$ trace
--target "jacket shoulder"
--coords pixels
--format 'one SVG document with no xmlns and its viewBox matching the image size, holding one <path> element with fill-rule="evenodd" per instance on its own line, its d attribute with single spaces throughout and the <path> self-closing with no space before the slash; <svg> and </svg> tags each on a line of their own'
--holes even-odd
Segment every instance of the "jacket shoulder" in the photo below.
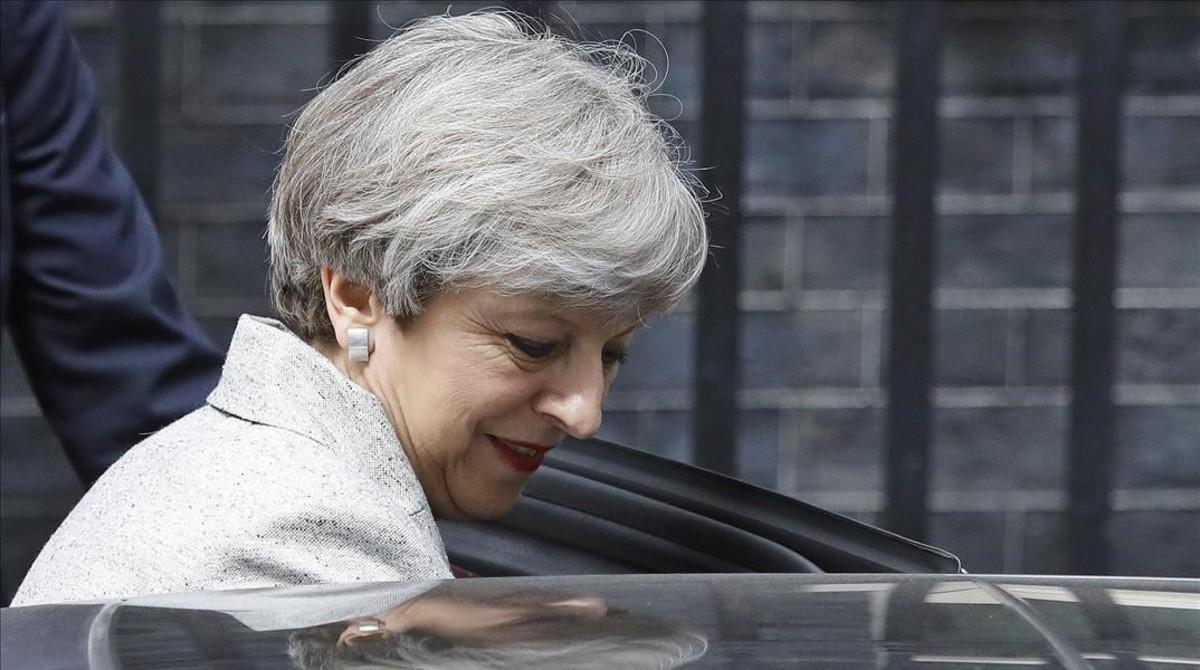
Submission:
<svg viewBox="0 0 1200 670">
<path fill-rule="evenodd" d="M 218 565 L 233 546 L 245 545 L 260 529 L 314 505 L 323 495 L 354 488 L 347 471 L 324 446 L 302 435 L 274 427 L 254 424 L 205 406 L 137 444 L 99 479 L 71 512 L 44 547 L 22 585 L 14 604 L 92 599 L 223 587 L 212 579 Z"/>
<path fill-rule="evenodd" d="M 290 469 L 307 461 L 319 463 L 324 470 L 337 461 L 335 454 L 326 445 L 303 434 L 274 426 L 256 423 L 225 413 L 208 405 L 189 414 L 147 438 L 130 450 L 96 485 L 100 486 L 109 480 L 140 479 L 142 475 L 153 473 L 156 477 L 167 481 L 202 476 L 216 483 L 234 483 L 237 479 L 236 473 L 268 466 L 287 465 Z"/>
</svg>

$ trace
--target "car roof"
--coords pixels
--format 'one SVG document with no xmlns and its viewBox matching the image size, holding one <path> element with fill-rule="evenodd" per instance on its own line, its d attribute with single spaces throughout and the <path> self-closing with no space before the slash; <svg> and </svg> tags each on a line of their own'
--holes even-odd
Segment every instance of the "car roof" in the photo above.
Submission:
<svg viewBox="0 0 1200 670">
<path fill-rule="evenodd" d="M 1042 666 L 1057 667 L 1172 667 L 1200 663 L 1200 580 L 1180 579 L 941 575 L 693 574 L 458 579 L 441 582 L 339 585 L 154 596 L 109 603 L 24 607 L 2 611 L 5 663 L 57 653 L 89 658 L 94 667 L 170 667 L 227 663 L 248 668 L 292 667 L 297 648 L 323 644 L 338 653 L 331 641 L 355 624 L 419 606 L 468 629 L 479 619 L 485 623 L 462 639 L 463 631 L 411 628 L 402 634 L 444 652 L 509 655 L 535 651 L 543 660 L 561 654 L 645 653 L 692 663 L 688 667 L 778 667 L 893 664 L 938 667 Z M 50 627 L 60 638 L 38 649 L 36 637 Z M 521 612 L 515 620 L 493 621 L 497 611 Z M 63 631 L 75 631 L 81 640 L 63 641 Z"/>
</svg>

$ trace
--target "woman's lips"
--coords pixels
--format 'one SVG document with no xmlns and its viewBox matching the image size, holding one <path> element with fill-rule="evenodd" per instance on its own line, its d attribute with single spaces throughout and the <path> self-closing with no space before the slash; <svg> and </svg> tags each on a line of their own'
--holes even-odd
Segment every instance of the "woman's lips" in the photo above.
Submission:
<svg viewBox="0 0 1200 670">
<path fill-rule="evenodd" d="M 504 439 L 491 435 L 487 435 L 489 440 L 503 459 L 516 470 L 523 472 L 533 472 L 540 466 L 546 452 L 552 449 L 554 445 L 547 446 L 537 444 Z"/>
</svg>

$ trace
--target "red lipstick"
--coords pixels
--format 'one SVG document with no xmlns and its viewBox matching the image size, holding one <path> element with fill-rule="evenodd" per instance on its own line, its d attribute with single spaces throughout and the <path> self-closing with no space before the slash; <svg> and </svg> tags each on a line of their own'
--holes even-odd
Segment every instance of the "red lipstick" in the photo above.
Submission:
<svg viewBox="0 0 1200 670">
<path fill-rule="evenodd" d="M 489 440 L 502 458 L 515 469 L 521 472 L 533 472 L 540 466 L 545 455 L 554 445 L 548 446 L 499 438 L 492 435 L 487 435 Z"/>
</svg>

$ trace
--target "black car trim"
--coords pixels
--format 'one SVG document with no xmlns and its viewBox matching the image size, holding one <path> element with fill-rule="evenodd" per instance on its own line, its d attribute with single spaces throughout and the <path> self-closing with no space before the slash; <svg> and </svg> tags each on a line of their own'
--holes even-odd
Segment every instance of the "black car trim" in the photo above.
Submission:
<svg viewBox="0 0 1200 670">
<path fill-rule="evenodd" d="M 914 541 L 734 478 L 598 439 L 580 440 L 569 439 L 551 453 L 543 466 L 572 473 L 656 500 L 736 527 L 790 548 L 828 572 L 864 572 L 961 573 L 963 568 L 957 557 L 947 551 Z"/>
<path fill-rule="evenodd" d="M 625 526 L 682 546 L 703 552 L 709 556 L 722 559 L 749 572 L 822 572 L 813 563 L 789 548 L 740 528 L 693 512 L 681 506 L 676 506 L 563 470 L 550 470 L 530 482 L 526 492 L 528 497 L 566 507 L 605 519 L 620 519 Z"/>
</svg>

